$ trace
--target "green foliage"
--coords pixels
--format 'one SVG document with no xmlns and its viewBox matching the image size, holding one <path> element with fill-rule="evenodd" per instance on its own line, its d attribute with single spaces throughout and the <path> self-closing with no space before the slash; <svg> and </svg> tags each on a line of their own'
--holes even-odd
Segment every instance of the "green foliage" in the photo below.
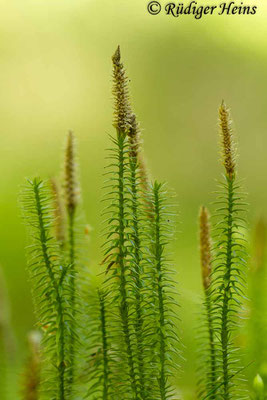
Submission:
<svg viewBox="0 0 267 400">
<path fill-rule="evenodd" d="M 239 316 L 242 312 L 242 301 L 245 293 L 244 291 L 246 280 L 246 250 L 243 232 L 245 228 L 243 214 L 245 209 L 245 205 L 239 183 L 237 182 L 235 168 L 235 161 L 233 151 L 232 135 L 228 109 L 227 111 L 223 103 L 220 109 L 222 143 L 223 145 L 223 163 L 225 167 L 225 181 L 220 185 L 221 189 L 218 195 L 216 203 L 218 207 L 216 211 L 217 221 L 215 229 L 214 262 L 211 292 L 213 323 L 218 341 L 217 345 L 218 349 L 217 366 L 219 375 L 223 383 L 217 395 L 226 400 L 247 398 L 246 394 L 242 393 L 242 375 L 237 373 L 239 368 L 239 358 L 237 348 L 234 339 Z"/>
<path fill-rule="evenodd" d="M 168 399 L 172 395 L 169 380 L 171 362 L 176 349 L 172 347 L 172 340 L 177 339 L 174 327 L 170 318 L 172 303 L 168 287 L 168 264 L 165 253 L 165 247 L 170 239 L 167 233 L 166 215 L 170 219 L 170 212 L 165 210 L 164 199 L 165 194 L 157 182 L 150 190 L 147 186 L 144 194 L 144 171 L 140 163 L 140 153 L 139 130 L 135 115 L 132 113 L 128 95 L 128 83 L 123 66 L 120 60 L 120 52 L 118 48 L 113 58 L 115 109 L 114 125 L 117 131 L 117 137 L 111 139 L 113 144 L 109 158 L 112 162 L 108 167 L 105 199 L 108 203 L 105 212 L 107 227 L 104 256 L 104 263 L 106 267 L 105 289 L 108 293 L 113 315 L 110 328 L 112 338 L 111 351 L 120 362 L 121 367 L 118 371 L 111 358 L 111 375 L 119 387 L 116 393 L 117 398 L 128 399 Z M 146 212 L 149 203 L 150 213 Z"/>
<path fill-rule="evenodd" d="M 226 178 L 226 186 L 223 186 L 226 191 L 225 197 L 221 199 L 223 207 L 216 211 L 220 214 L 222 219 L 217 226 L 217 237 L 213 284 L 214 312 L 214 323 L 216 331 L 219 337 L 220 356 L 218 360 L 220 373 L 223 378 L 223 395 L 225 399 L 234 398 L 234 394 L 240 384 L 236 385 L 230 375 L 236 372 L 237 364 L 237 357 L 233 337 L 237 322 L 237 317 L 243 307 L 240 299 L 243 295 L 243 286 L 245 281 L 244 274 L 244 270 L 245 266 L 243 256 L 244 247 L 242 242 L 243 238 L 240 232 L 240 226 L 239 213 L 241 206 L 240 197 L 236 193 L 239 188 L 235 183 L 233 179 Z M 235 395 L 240 399 L 240 392 Z"/>
<path fill-rule="evenodd" d="M 70 333 L 70 327 L 72 319 L 72 312 L 66 300 L 69 296 L 70 289 L 67 279 L 69 265 L 61 265 L 62 259 L 59 254 L 59 249 L 57 243 L 51 235 L 51 231 L 53 224 L 53 213 L 51 207 L 51 195 L 50 188 L 46 183 L 36 177 L 33 181 L 28 181 L 28 185 L 25 189 L 22 195 L 23 207 L 25 218 L 30 228 L 31 244 L 28 249 L 29 269 L 30 278 L 32 282 L 34 299 L 37 321 L 37 325 L 43 332 L 42 348 L 43 368 L 42 367 L 43 378 L 42 396 L 46 398 L 62 400 L 66 398 L 68 391 L 68 386 L 66 380 L 66 372 L 68 368 L 68 359 L 69 355 L 66 349 L 67 340 Z"/>
<path fill-rule="evenodd" d="M 178 339 L 172 317 L 176 317 L 173 297 L 167 249 L 170 239 L 170 229 L 173 213 L 166 203 L 167 194 L 164 186 L 155 182 L 151 188 L 148 183 L 140 153 L 139 130 L 135 115 L 131 111 L 128 93 L 128 84 L 118 48 L 113 58 L 115 109 L 114 125 L 117 132 L 116 138 L 111 138 L 113 146 L 109 156 L 110 164 L 106 173 L 107 205 L 104 211 L 107 225 L 103 264 L 106 268 L 104 283 L 95 291 L 86 276 L 81 289 L 78 278 L 80 274 L 77 246 L 78 240 L 76 226 L 78 199 L 78 188 L 73 134 L 69 132 L 66 149 L 64 186 L 65 196 L 65 210 L 62 206 L 60 192 L 54 180 L 49 185 L 38 179 L 29 182 L 22 195 L 25 218 L 30 228 L 32 242 L 29 248 L 29 267 L 38 326 L 43 332 L 41 351 L 41 397 L 59 400 L 75 399 L 86 395 L 89 399 L 150 400 L 174 398 L 170 380 L 172 369 L 176 367 Z M 77 353 L 77 344 L 82 351 Z"/>
<path fill-rule="evenodd" d="M 65 154 L 64 178 L 65 202 L 67 217 L 67 238 L 66 243 L 67 253 L 66 257 L 69 268 L 69 282 L 70 294 L 69 303 L 73 318 L 71 319 L 70 324 L 69 355 L 70 359 L 68 375 L 68 380 L 70 393 L 72 394 L 75 377 L 77 344 L 76 343 L 76 332 L 77 328 L 76 314 L 78 306 L 77 295 L 77 262 L 78 264 L 76 237 L 75 231 L 77 215 L 77 208 L 79 200 L 78 192 L 79 192 L 78 186 L 74 137 L 73 133 L 70 131 L 67 138 L 67 142 Z"/>
<path fill-rule="evenodd" d="M 131 174 L 129 166 L 129 150 L 127 136 L 118 134 L 117 139 L 113 139 L 114 148 L 112 153 L 112 157 L 115 161 L 113 165 L 115 169 L 112 173 L 109 190 L 108 200 L 112 199 L 106 211 L 109 213 L 106 245 L 107 247 L 104 254 L 108 272 L 106 282 L 108 286 L 108 290 L 112 298 L 111 302 L 117 305 L 117 318 L 119 322 L 115 325 L 116 329 L 115 336 L 124 338 L 124 345 L 121 351 L 122 358 L 121 362 L 126 364 L 125 369 L 126 383 L 123 396 L 130 396 L 133 391 L 134 398 L 138 399 L 140 395 L 140 377 L 135 365 L 138 364 L 138 355 L 136 359 L 136 335 L 134 335 L 136 324 L 141 323 L 136 315 L 135 294 L 140 303 L 139 295 L 140 289 L 136 284 L 136 276 L 138 279 L 139 269 L 136 275 L 136 270 L 140 266 L 134 263 L 133 257 L 137 255 L 131 252 L 133 245 L 131 241 L 134 227 L 131 223 L 133 215 L 131 213 L 132 209 L 131 186 Z"/>
<path fill-rule="evenodd" d="M 171 316 L 175 311 L 173 307 L 174 301 L 171 296 L 171 280 L 169 276 L 169 265 L 165 249 L 170 240 L 169 231 L 171 223 L 172 213 L 165 203 L 166 193 L 161 184 L 155 183 L 149 196 L 149 201 L 153 214 L 153 218 L 149 217 L 144 208 L 146 197 L 142 194 L 137 162 L 132 157 L 127 136 L 118 135 L 116 139 L 112 139 L 114 146 L 112 150 L 114 162 L 110 167 L 113 171 L 107 185 L 108 194 L 104 199 L 109 202 L 106 210 L 107 216 L 107 230 L 104 254 L 107 274 L 105 286 L 109 294 L 111 304 L 114 308 L 113 322 L 111 326 L 112 335 L 115 339 L 114 352 L 119 355 L 120 363 L 125 366 L 118 372 L 122 381 L 120 387 L 122 399 L 168 399 L 172 395 L 169 380 L 171 368 L 175 363 L 177 340 L 175 329 Z M 124 338 L 123 343 L 119 343 L 119 338 Z M 116 370 L 111 373 L 116 376 Z"/>
<path fill-rule="evenodd" d="M 208 398 L 214 400 L 216 399 L 218 388 L 218 378 L 217 361 L 218 351 L 215 344 L 216 338 L 213 324 L 212 303 L 210 291 L 205 292 L 205 296 L 200 312 L 199 324 L 197 332 L 197 353 L 198 357 L 197 376 L 197 393 L 199 399 Z"/>
<path fill-rule="evenodd" d="M 200 216 L 200 254 L 202 278 L 204 293 L 204 300 L 201 309 L 199 323 L 197 342 L 198 342 L 198 359 L 199 363 L 197 372 L 198 374 L 198 398 L 202 398 L 210 393 L 210 399 L 216 399 L 218 374 L 217 367 L 217 351 L 215 343 L 215 337 L 214 324 L 212 312 L 211 284 L 212 280 L 212 266 L 211 243 L 209 217 L 208 211 L 205 207 L 201 207 Z"/>
<path fill-rule="evenodd" d="M 171 264 L 167 250 L 169 244 L 173 233 L 172 226 L 173 219 L 175 214 L 172 206 L 167 203 L 167 194 L 165 186 L 157 182 L 154 182 L 150 196 L 150 201 L 153 211 L 153 218 L 149 221 L 152 225 L 150 241 L 151 241 L 150 248 L 151 278 L 152 282 L 150 287 L 155 291 L 152 295 L 155 300 L 154 313 L 154 342 L 153 346 L 155 357 L 155 368 L 158 385 L 158 394 L 156 398 L 164 400 L 175 398 L 170 380 L 176 366 L 179 344 L 179 339 L 176 332 L 176 325 L 173 320 L 177 320 L 177 304 L 174 298 L 175 294 L 174 289 Z"/>
<path fill-rule="evenodd" d="M 66 150 L 64 186 L 66 206 L 62 206 L 60 193 L 53 181 L 52 188 L 40 179 L 30 180 L 22 195 L 25 218 L 30 228 L 31 244 L 28 251 L 30 276 L 32 285 L 38 328 L 42 330 L 43 336 L 40 352 L 41 362 L 41 399 L 60 400 L 78 400 L 85 398 L 92 400 L 173 400 L 178 398 L 177 385 L 173 378 L 178 366 L 180 345 L 177 330 L 178 309 L 169 247 L 172 241 L 175 209 L 165 185 L 157 182 L 149 183 L 141 153 L 140 130 L 130 104 L 128 82 L 118 47 L 113 57 L 113 93 L 115 98 L 114 125 L 117 134 L 111 140 L 105 177 L 105 207 L 103 212 L 105 227 L 101 281 L 96 288 L 88 277 L 88 271 L 81 271 L 78 248 L 79 238 L 77 227 L 79 197 L 73 134 L 69 132 Z M 204 293 L 198 336 L 200 358 L 198 390 L 198 399 L 227 400 L 249 398 L 243 390 L 241 358 L 236 341 L 236 336 L 239 317 L 243 310 L 243 298 L 245 294 L 247 250 L 243 236 L 245 203 L 236 175 L 236 167 L 229 113 L 223 102 L 220 108 L 220 120 L 223 160 L 225 170 L 224 179 L 218 194 L 213 249 L 211 245 L 207 210 L 203 206 L 200 218 L 200 238 L 201 262 Z M 263 275 L 255 275 L 253 295 L 254 309 L 263 314 L 261 299 L 264 289 L 257 294 Z M 258 376 L 254 383 L 256 395 L 261 398 L 265 383 Z M 261 323 L 259 316 L 254 323 Z"/>
<path fill-rule="evenodd" d="M 220 120 L 220 130 L 222 146 L 222 162 L 225 168 L 224 181 L 220 185 L 220 190 L 217 195 L 216 204 L 218 208 L 215 213 L 216 221 L 214 232 L 214 242 L 212 258 L 212 272 L 208 278 L 208 285 L 204 278 L 205 300 L 204 304 L 206 317 L 204 335 L 200 337 L 201 343 L 200 349 L 206 372 L 206 382 L 200 379 L 199 398 L 221 399 L 225 400 L 249 398 L 243 387 L 242 367 L 240 361 L 241 356 L 236 341 L 237 328 L 240 316 L 244 313 L 243 304 L 246 286 L 246 264 L 247 250 L 244 234 L 245 226 L 244 213 L 246 206 L 243 199 L 242 191 L 236 177 L 236 162 L 229 110 L 222 104 L 219 110 Z"/>
<path fill-rule="evenodd" d="M 149 395 L 147 389 L 147 382 L 149 378 L 147 369 L 148 365 L 146 358 L 146 350 L 144 334 L 144 294 L 143 290 L 144 268 L 144 243 L 144 235 L 141 233 L 143 228 L 143 215 L 142 196 L 138 158 L 139 142 L 139 134 L 135 116 L 134 115 L 131 122 L 132 124 L 129 133 L 129 156 L 130 184 L 131 200 L 129 208 L 130 209 L 131 221 L 129 235 L 130 249 L 129 247 L 130 258 L 130 262 L 132 266 L 133 288 L 133 294 L 135 297 L 135 313 L 134 330 L 136 338 L 136 344 L 137 360 L 140 382 L 140 386 L 139 390 L 141 394 L 141 398 L 147 399 Z"/>
<path fill-rule="evenodd" d="M 131 113 L 128 95 L 128 84 L 123 66 L 120 61 L 120 49 L 118 48 L 113 57 L 113 73 L 114 85 L 113 90 L 115 102 L 114 125 L 117 131 L 117 138 L 112 140 L 114 146 L 110 157 L 112 163 L 110 166 L 112 169 L 109 182 L 107 187 L 109 191 L 107 198 L 111 203 L 107 207 L 108 220 L 107 239 L 105 244 L 106 248 L 104 255 L 107 266 L 107 272 L 112 267 L 110 275 L 105 282 L 109 285 L 109 292 L 115 307 L 116 318 L 118 322 L 114 324 L 115 328 L 113 335 L 118 338 L 123 338 L 123 345 L 119 351 L 119 355 L 121 364 L 126 366 L 122 367 L 125 376 L 119 378 L 122 379 L 121 392 L 122 398 L 131 398 L 138 399 L 140 395 L 139 378 L 138 373 L 135 366 L 136 362 L 134 350 L 135 342 L 135 337 L 133 336 L 134 324 L 130 308 L 133 302 L 130 277 L 132 273 L 132 265 L 129 261 L 129 228 L 131 219 L 130 214 L 130 210 L 131 194 L 130 190 L 129 145 L 127 134 L 129 128 L 130 114 Z"/>
<path fill-rule="evenodd" d="M 111 353 L 110 343 L 111 339 L 107 324 L 107 295 L 100 289 L 96 290 L 91 286 L 88 307 L 90 329 L 89 336 L 87 336 L 88 345 L 86 358 L 88 358 L 88 372 L 87 381 L 89 386 L 86 397 L 93 398 L 99 398 L 106 400 L 110 398 L 111 390 L 111 378 L 110 373 Z"/>
</svg>

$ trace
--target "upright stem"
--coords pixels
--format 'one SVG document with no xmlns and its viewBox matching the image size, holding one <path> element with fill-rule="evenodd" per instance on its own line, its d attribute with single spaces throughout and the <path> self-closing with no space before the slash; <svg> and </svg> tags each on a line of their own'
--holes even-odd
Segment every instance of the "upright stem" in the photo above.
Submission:
<svg viewBox="0 0 267 400">
<path fill-rule="evenodd" d="M 118 262 L 120 269 L 120 291 L 121 295 L 120 312 L 122 323 L 124 337 L 130 374 L 131 384 L 135 399 L 138 399 L 138 392 L 136 374 L 133 358 L 133 354 L 130 330 L 129 325 L 129 305 L 127 299 L 127 293 L 126 286 L 127 282 L 126 277 L 126 255 L 127 257 L 125 230 L 125 199 L 124 195 L 125 191 L 124 183 L 125 179 L 124 173 L 125 167 L 125 160 L 124 153 L 125 149 L 124 142 L 125 140 L 123 135 L 118 135 L 118 140 L 119 152 L 118 156 L 119 162 L 119 181 L 118 185 L 119 195 L 119 228 L 118 232 L 119 236 L 118 249 Z"/>
<path fill-rule="evenodd" d="M 58 335 L 58 349 L 57 353 L 58 359 L 57 365 L 59 382 L 58 383 L 58 396 L 59 400 L 65 400 L 65 340 L 64 319 L 63 300 L 56 279 L 52 266 L 48 250 L 47 241 L 47 233 L 45 227 L 45 223 L 43 215 L 40 194 L 40 190 L 38 184 L 34 184 L 34 191 L 40 231 L 40 240 L 44 262 L 51 282 L 54 288 L 56 300 L 57 313 Z"/>
<path fill-rule="evenodd" d="M 72 315 L 73 317 L 71 321 L 70 340 L 70 344 L 69 353 L 70 359 L 69 380 L 70 389 L 71 393 L 74 379 L 75 359 L 75 331 L 76 299 L 76 273 L 75 256 L 76 258 L 75 251 L 75 235 L 74 231 L 75 213 L 75 208 L 68 210 L 68 225 L 69 247 L 69 252 L 70 276 L 70 308 L 72 311 Z"/>
<path fill-rule="evenodd" d="M 229 301 L 231 297 L 231 283 L 232 261 L 233 256 L 232 253 L 233 225 L 233 189 L 234 177 L 229 178 L 228 176 L 227 180 L 228 184 L 228 200 L 227 233 L 226 263 L 225 267 L 224 280 L 224 287 L 223 298 L 222 311 L 221 334 L 222 357 L 223 365 L 223 382 L 224 400 L 230 400 L 229 385 L 229 343 L 230 339 L 229 330 L 228 315 L 230 311 L 229 308 Z"/>
<path fill-rule="evenodd" d="M 211 312 L 211 303 L 210 298 L 208 293 L 206 291 L 206 308 L 208 327 L 209 338 L 210 356 L 210 388 L 209 388 L 212 393 L 210 397 L 211 400 L 215 400 L 216 398 L 216 356 L 215 352 L 214 333 Z M 208 381 L 209 383 L 209 378 Z"/>
<path fill-rule="evenodd" d="M 146 399 L 145 379 L 144 372 L 143 333 L 143 315 L 141 301 L 141 291 L 142 287 L 141 276 L 141 269 L 140 262 L 141 264 L 140 250 L 140 231 L 139 227 L 138 206 L 137 181 L 136 173 L 138 165 L 136 156 L 132 156 L 130 160 L 131 178 L 132 206 L 133 228 L 133 241 L 135 273 L 135 279 L 136 289 L 135 293 L 136 303 L 135 307 L 136 309 L 135 332 L 137 344 L 138 367 L 140 378 L 140 390 L 141 398 Z"/>
<path fill-rule="evenodd" d="M 158 296 L 159 318 L 159 326 L 160 324 L 159 335 L 160 349 L 159 353 L 160 361 L 160 371 L 159 380 L 160 392 L 161 400 L 167 400 L 167 390 L 166 383 L 167 385 L 166 372 L 166 339 L 164 334 L 165 320 L 164 302 L 163 298 L 162 281 L 162 248 L 161 239 L 160 222 L 161 218 L 160 214 L 159 195 L 159 187 L 154 185 L 154 195 L 155 217 L 155 257 L 157 273 L 157 290 Z"/>
<path fill-rule="evenodd" d="M 108 355 L 108 351 L 107 334 L 106 319 L 106 315 L 105 302 L 104 297 L 100 291 L 98 291 L 99 300 L 100 304 L 100 310 L 101 328 L 102 338 L 103 360 L 103 395 L 102 399 L 104 400 L 108 400 L 109 396 L 109 374 Z"/>
<path fill-rule="evenodd" d="M 59 391 L 58 389 L 59 396 L 59 400 L 65 400 L 65 348 L 64 327 L 63 307 L 61 297 L 58 293 L 57 298 L 58 319 L 59 335 L 59 339 L 58 360 L 59 382 Z"/>
</svg>

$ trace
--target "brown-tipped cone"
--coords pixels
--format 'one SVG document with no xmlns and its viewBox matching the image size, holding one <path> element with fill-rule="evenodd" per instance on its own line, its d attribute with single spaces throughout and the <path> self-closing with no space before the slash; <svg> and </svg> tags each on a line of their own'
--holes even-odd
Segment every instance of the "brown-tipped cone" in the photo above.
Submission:
<svg viewBox="0 0 267 400">
<path fill-rule="evenodd" d="M 120 47 L 118 47 L 116 51 L 112 58 L 113 66 L 113 88 L 112 92 L 114 97 L 114 117 L 113 126 L 117 129 L 118 135 L 126 135 L 130 127 L 131 121 L 131 110 L 129 98 L 128 79 L 126 76 L 124 67 L 121 61 Z"/>
<path fill-rule="evenodd" d="M 130 120 L 130 126 L 128 132 L 129 141 L 130 145 L 130 157 L 137 159 L 139 150 L 140 140 L 140 128 L 136 118 L 136 114 L 132 114 Z"/>
<path fill-rule="evenodd" d="M 206 207 L 202 206 L 200 210 L 199 225 L 200 223 L 200 252 L 201 268 L 203 285 L 205 292 L 210 287 L 211 281 L 211 276 L 212 268 L 211 263 L 212 259 L 211 254 L 211 243 L 210 232 L 209 215 Z"/>
<path fill-rule="evenodd" d="M 73 132 L 69 131 L 67 139 L 67 142 L 65 154 L 65 183 L 64 185 L 66 202 L 66 206 L 69 214 L 74 213 L 79 201 L 79 187 L 77 177 L 77 169 L 75 155 L 75 140 Z"/>
<path fill-rule="evenodd" d="M 65 239 L 65 238 L 64 215 L 62 202 L 61 199 L 57 182 L 54 178 L 51 178 L 50 181 L 53 199 L 55 223 L 55 232 L 56 238 L 60 243 L 64 243 Z"/>
<path fill-rule="evenodd" d="M 143 149 L 141 145 L 142 144 L 141 139 L 141 133 L 140 126 L 134 113 L 132 113 L 130 121 L 130 127 L 128 133 L 129 140 L 130 144 L 130 156 L 137 159 L 139 168 L 141 184 L 145 192 L 149 192 L 149 175 L 147 169 L 146 162 L 145 162 Z"/>
<path fill-rule="evenodd" d="M 227 175 L 231 180 L 235 172 L 235 164 L 236 166 L 235 158 L 235 154 L 233 138 L 232 132 L 230 115 L 229 111 L 223 101 L 219 109 L 219 114 L 220 130 L 222 145 L 222 161 L 226 171 Z"/>
<path fill-rule="evenodd" d="M 267 229 L 265 220 L 261 217 L 257 222 L 255 229 L 254 240 L 254 256 L 253 271 L 256 272 L 260 270 L 264 267 L 265 262 L 266 244 Z"/>
</svg>

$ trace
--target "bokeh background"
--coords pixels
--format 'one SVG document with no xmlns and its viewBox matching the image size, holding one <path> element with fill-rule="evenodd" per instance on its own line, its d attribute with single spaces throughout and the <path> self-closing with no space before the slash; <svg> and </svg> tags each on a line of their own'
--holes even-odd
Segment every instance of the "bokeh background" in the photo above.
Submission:
<svg viewBox="0 0 267 400">
<path fill-rule="evenodd" d="M 73 128 L 78 140 L 83 198 L 87 221 L 93 228 L 88 246 L 89 264 L 92 271 L 98 271 L 101 259 L 100 202 L 105 150 L 108 146 L 108 134 L 112 133 L 111 58 L 117 45 L 121 45 L 122 56 L 131 81 L 131 93 L 135 109 L 142 126 L 146 157 L 152 176 L 168 181 L 170 186 L 176 190 L 179 206 L 179 222 L 175 248 L 175 263 L 178 273 L 182 326 L 181 338 L 185 346 L 183 369 L 178 383 L 187 399 L 192 398 L 194 389 L 195 344 L 194 340 L 201 289 L 198 255 L 197 220 L 200 203 L 209 205 L 214 198 L 213 192 L 222 170 L 218 157 L 217 109 L 222 99 L 231 107 L 239 150 L 239 175 L 243 178 L 250 205 L 249 229 L 257 216 L 267 214 L 267 177 L 266 171 L 267 123 L 267 41 L 267 5 L 259 2 L 256 16 L 207 16 L 197 21 L 191 16 L 183 16 L 176 19 L 164 15 L 152 16 L 147 13 L 145 0 L 124 1 L 120 0 L 1 0 L 0 27 L 0 170 L 0 262 L 5 274 L 10 298 L 11 316 L 17 342 L 16 358 L 19 364 L 25 358 L 26 334 L 34 325 L 34 320 L 24 252 L 26 237 L 19 210 L 18 195 L 26 177 L 40 176 L 48 177 L 60 174 L 63 144 L 67 130 Z"/>
</svg>

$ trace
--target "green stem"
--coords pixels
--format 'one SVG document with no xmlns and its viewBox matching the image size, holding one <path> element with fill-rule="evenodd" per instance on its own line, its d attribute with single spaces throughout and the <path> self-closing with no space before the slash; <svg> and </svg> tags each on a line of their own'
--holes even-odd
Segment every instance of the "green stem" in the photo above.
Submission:
<svg viewBox="0 0 267 400">
<path fill-rule="evenodd" d="M 103 295 L 99 290 L 98 292 L 100 307 L 101 331 L 102 335 L 102 339 L 103 359 L 103 394 L 102 399 L 104 400 L 108 400 L 109 396 L 109 372 L 108 351 L 107 333 L 106 320 L 106 315 L 105 300 Z"/>
<path fill-rule="evenodd" d="M 58 396 L 59 400 L 65 400 L 65 342 L 64 319 L 63 302 L 62 298 L 51 263 L 49 254 L 48 250 L 47 239 L 47 232 L 45 226 L 40 194 L 40 187 L 36 182 L 33 187 L 34 189 L 35 199 L 39 225 L 40 239 L 43 257 L 46 269 L 48 273 L 51 282 L 54 288 L 57 311 L 58 337 L 58 352 L 57 350 L 58 361 L 57 365 L 59 382 L 58 383 Z"/>
<path fill-rule="evenodd" d="M 75 326 L 76 304 L 76 273 L 75 256 L 76 258 L 75 249 L 75 234 L 74 230 L 75 216 L 75 209 L 71 209 L 68 213 L 68 226 L 69 248 L 69 253 L 70 275 L 70 309 L 72 310 L 72 314 L 73 318 L 71 319 L 70 334 L 69 359 L 70 366 L 68 374 L 70 393 L 72 392 L 72 388 L 74 379 L 75 359 Z"/>
<path fill-rule="evenodd" d="M 228 205 L 227 228 L 227 238 L 226 261 L 224 277 L 224 287 L 222 309 L 221 337 L 222 354 L 223 382 L 224 382 L 223 386 L 224 400 L 230 400 L 229 385 L 229 340 L 230 342 L 228 317 L 229 311 L 229 301 L 231 297 L 231 282 L 232 260 L 233 257 L 232 252 L 233 226 L 233 188 L 234 178 L 228 178 L 228 200 L 227 198 Z"/>
<path fill-rule="evenodd" d="M 137 380 L 133 358 L 133 354 L 130 331 L 129 324 L 129 307 L 127 299 L 127 293 L 126 286 L 127 282 L 126 277 L 126 255 L 127 257 L 125 230 L 125 200 L 124 196 L 125 190 L 124 182 L 125 178 L 124 174 L 125 168 L 125 159 L 124 155 L 125 147 L 125 137 L 122 135 L 118 135 L 118 142 L 119 152 L 118 156 L 119 162 L 119 182 L 118 186 L 119 194 L 119 228 L 118 232 L 119 236 L 118 251 L 118 262 L 120 269 L 120 293 L 121 295 L 120 312 L 122 323 L 124 338 L 126 346 L 127 357 L 130 374 L 131 384 L 135 399 L 138 399 Z"/>
<path fill-rule="evenodd" d="M 137 178 L 136 174 L 138 166 L 137 160 L 135 156 L 130 159 L 131 179 L 132 203 L 133 229 L 133 239 L 135 278 L 136 289 L 135 293 L 136 303 L 135 307 L 136 309 L 135 332 L 137 343 L 137 347 L 138 367 L 140 378 L 140 393 L 142 399 L 146 399 L 145 379 L 144 370 L 144 355 L 143 351 L 144 347 L 143 332 L 143 315 L 141 301 L 141 291 L 142 287 L 141 274 L 141 269 L 140 265 L 141 261 L 140 253 L 141 249 L 140 232 L 139 226 L 138 209 Z"/>
<path fill-rule="evenodd" d="M 211 303 L 209 293 L 206 292 L 206 308 L 208 327 L 209 338 L 210 356 L 210 380 L 208 377 L 208 382 L 210 382 L 210 387 L 208 389 L 212 391 L 212 394 L 210 398 L 211 400 L 215 400 L 216 398 L 216 357 L 215 350 L 214 335 L 214 331 L 212 322 L 211 307 Z"/>
<path fill-rule="evenodd" d="M 58 317 L 59 341 L 58 358 L 58 362 L 59 382 L 59 400 L 65 400 L 65 350 L 64 327 L 63 306 L 61 298 L 62 297 L 58 294 L 56 299 L 57 303 Z"/>
<path fill-rule="evenodd" d="M 159 353 L 160 363 L 159 384 L 160 390 L 160 395 L 162 400 L 167 400 L 167 390 L 166 383 L 167 385 L 166 372 L 166 339 L 164 334 L 165 320 L 165 314 L 163 294 L 162 283 L 162 255 L 161 232 L 160 228 L 161 216 L 159 200 L 159 185 L 155 184 L 153 189 L 154 193 L 155 220 L 155 256 L 157 275 L 157 292 L 158 296 L 159 318 L 159 323 L 160 327 L 159 332 L 159 337 L 160 349 Z"/>
</svg>

